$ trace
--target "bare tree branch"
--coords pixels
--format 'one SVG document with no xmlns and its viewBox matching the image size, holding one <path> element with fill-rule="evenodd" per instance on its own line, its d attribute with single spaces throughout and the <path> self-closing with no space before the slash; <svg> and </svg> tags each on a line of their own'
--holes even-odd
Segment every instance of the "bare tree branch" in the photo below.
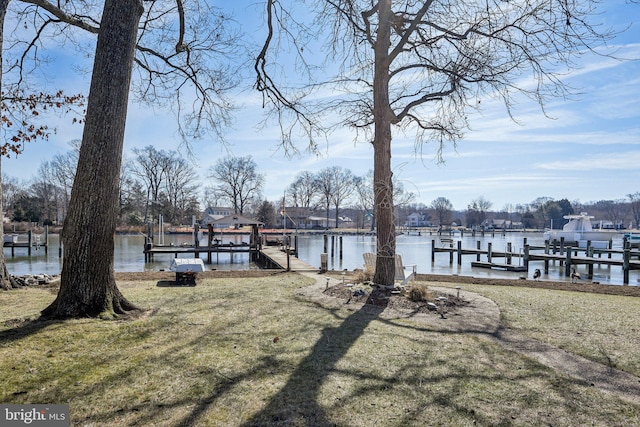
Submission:
<svg viewBox="0 0 640 427">
<path fill-rule="evenodd" d="M 64 22 L 68 24 L 94 34 L 99 34 L 99 21 L 96 21 L 86 16 L 80 16 L 73 14 L 68 14 L 59 7 L 54 5 L 50 2 L 43 0 L 19 0 L 22 2 L 35 5 L 45 10 L 55 17 L 57 17 L 60 22 Z"/>
<path fill-rule="evenodd" d="M 226 94 L 240 82 L 239 73 L 233 68 L 241 64 L 235 61 L 241 51 L 238 47 L 241 42 L 239 34 L 233 30 L 233 21 L 203 1 L 197 0 L 185 4 L 183 0 L 154 0 L 145 3 L 146 10 L 138 30 L 135 64 L 139 67 L 134 73 L 138 78 L 133 80 L 132 91 L 139 101 L 157 106 L 171 108 L 176 115 L 179 132 L 189 149 L 188 141 L 211 133 L 223 140 L 224 128 L 230 124 L 233 104 Z M 40 58 L 51 44 L 77 43 L 72 36 L 83 32 L 94 34 L 99 33 L 100 5 L 87 0 L 76 2 L 57 3 L 44 0 L 19 0 L 13 3 L 17 27 L 8 52 L 19 57 L 14 64 L 20 78 L 12 84 L 24 85 L 24 76 L 40 66 Z M 34 35 L 28 43 L 23 43 L 25 31 L 32 30 Z M 26 28 L 21 28 L 22 22 L 30 22 Z M 33 61 L 33 66 L 28 69 L 27 60 Z M 175 44 L 167 43 L 171 39 L 175 40 Z M 182 92 L 176 97 L 176 91 Z"/>
</svg>

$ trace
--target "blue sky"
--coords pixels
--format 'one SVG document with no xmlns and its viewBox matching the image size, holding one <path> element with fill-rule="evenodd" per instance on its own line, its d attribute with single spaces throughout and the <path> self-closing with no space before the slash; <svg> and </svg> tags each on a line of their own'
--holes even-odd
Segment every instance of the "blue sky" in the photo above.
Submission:
<svg viewBox="0 0 640 427">
<path fill-rule="evenodd" d="M 636 61 L 621 62 L 589 54 L 576 70 L 566 77 L 566 81 L 581 92 L 571 100 L 556 100 L 548 104 L 545 118 L 537 104 L 522 101 L 515 110 L 516 124 L 509 118 L 503 106 L 489 99 L 482 99 L 482 111 L 471 115 L 471 128 L 455 149 L 445 151 L 445 164 L 437 164 L 433 147 L 426 145 L 421 156 L 416 157 L 414 143 L 410 136 L 395 135 L 392 153 L 394 172 L 408 190 L 416 193 L 416 201 L 428 204 L 437 197 L 447 197 L 457 209 L 464 209 L 472 200 L 481 196 L 493 203 L 493 210 L 501 209 L 507 204 L 525 204 L 539 197 L 565 198 L 582 202 L 627 198 L 627 194 L 640 191 L 640 63 Z M 206 140 L 193 144 L 197 155 L 197 169 L 204 179 L 208 167 L 227 154 L 238 156 L 252 155 L 265 177 L 264 196 L 270 200 L 277 200 L 301 170 L 318 171 L 325 167 L 336 165 L 351 169 L 355 175 L 364 175 L 372 168 L 373 150 L 368 143 L 353 144 L 353 136 L 346 128 L 332 134 L 320 157 L 308 155 L 288 159 L 277 147 L 279 134 L 276 128 L 258 130 L 262 112 L 260 95 L 249 91 L 238 93 L 235 98 L 242 105 L 227 136 L 228 146 Z M 125 155 L 134 147 L 151 145 L 168 150 L 179 148 L 176 127 L 170 114 L 132 104 L 129 112 L 125 143 Z M 31 179 L 42 161 L 69 149 L 68 142 L 82 137 L 82 128 L 54 118 L 53 124 L 59 128 L 49 141 L 30 144 L 19 158 L 2 160 L 3 174 L 23 179 Z M 607 2 L 603 19 L 618 26 L 632 24 L 614 43 L 619 49 L 617 56 L 640 59 L 640 6 L 621 2 Z M 68 70 L 69 58 L 60 58 L 52 65 L 59 67 L 54 81 L 69 92 L 88 92 L 89 81 Z M 238 6 L 236 15 L 255 20 L 254 10 Z M 253 25 L 252 30 L 259 36 L 259 26 Z"/>
</svg>

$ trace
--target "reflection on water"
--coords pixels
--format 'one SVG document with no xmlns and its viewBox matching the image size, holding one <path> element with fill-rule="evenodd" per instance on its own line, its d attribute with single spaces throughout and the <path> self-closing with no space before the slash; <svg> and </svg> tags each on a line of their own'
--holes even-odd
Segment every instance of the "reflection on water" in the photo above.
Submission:
<svg viewBox="0 0 640 427">
<path fill-rule="evenodd" d="M 440 245 L 438 237 L 426 235 L 418 236 L 414 234 L 397 236 L 397 252 L 401 254 L 405 265 L 417 264 L 418 273 L 435 274 L 454 274 L 480 277 L 511 278 L 522 276 L 526 273 L 510 272 L 471 267 L 471 262 L 477 258 L 473 255 L 463 255 L 462 265 L 458 266 L 455 255 L 453 264 L 449 264 L 449 255 L 445 253 L 437 253 L 435 263 L 431 262 L 431 242 L 436 239 L 436 245 Z M 44 273 L 59 274 L 62 268 L 62 260 L 59 256 L 59 239 L 57 235 L 49 235 L 49 254 L 44 254 L 44 247 L 34 250 L 31 257 L 27 256 L 27 248 L 15 248 L 15 257 L 11 257 L 10 249 L 4 248 L 9 272 L 15 275 Z M 169 267 L 173 254 L 155 255 L 154 262 L 145 263 L 143 251 L 144 235 L 118 235 L 115 239 L 115 270 L 122 272 L 155 271 Z M 331 258 L 331 237 L 328 238 L 329 268 L 337 270 L 363 268 L 363 252 L 375 252 L 375 236 L 336 235 L 334 239 L 333 256 Z M 544 245 L 542 233 L 507 233 L 506 235 L 496 234 L 483 237 L 465 235 L 462 239 L 462 248 L 476 248 L 478 240 L 485 251 L 490 241 L 494 251 L 506 251 L 507 245 L 511 242 L 513 252 L 522 252 L 525 238 L 530 245 Z M 299 258 L 314 266 L 320 266 L 320 255 L 324 250 L 324 235 L 310 235 L 300 234 L 298 238 L 299 246 Z M 212 255 L 213 263 L 210 268 L 225 270 L 237 270 L 257 268 L 249 259 L 249 253 L 233 254 L 233 263 L 229 254 Z M 596 266 L 594 268 L 594 280 L 602 283 L 623 284 L 622 268 L 618 266 Z M 165 244 L 179 245 L 192 243 L 192 237 L 188 235 L 165 235 Z M 548 274 L 542 279 L 553 280 L 568 280 L 564 275 L 564 269 L 552 263 Z M 248 235 L 224 235 L 221 242 L 237 244 L 248 241 Z M 640 285 L 639 270 L 630 271 L 630 285 Z M 531 262 L 530 271 L 536 268 L 543 268 L 543 262 Z M 578 271 L 586 278 L 586 266 L 580 264 Z M 621 238 L 614 240 L 614 248 L 621 248 Z M 339 255 L 339 247 L 340 237 L 342 237 L 342 260 Z M 513 258 L 513 264 L 518 265 L 520 258 Z M 454 242 L 461 239 L 459 235 L 454 235 Z M 200 257 L 206 261 L 206 254 L 201 252 Z M 185 254 L 180 257 L 192 257 L 192 254 Z M 206 246 L 206 238 L 199 243 Z M 486 262 L 486 255 L 480 259 Z M 501 258 L 494 261 L 501 264 Z"/>
<path fill-rule="evenodd" d="M 145 235 L 115 235 L 115 252 L 114 261 L 115 271 L 124 272 L 157 271 L 163 269 L 168 269 L 173 258 L 174 254 L 154 254 L 154 262 L 145 263 L 143 250 L 145 239 Z M 62 269 L 62 260 L 59 256 L 59 235 L 49 235 L 49 254 L 45 254 L 44 247 L 32 251 L 32 257 L 27 256 L 27 248 L 16 248 L 14 258 L 9 247 L 4 249 L 8 269 L 10 274 L 17 275 L 46 273 L 47 274 L 59 274 Z M 211 268 L 225 270 L 243 270 L 258 267 L 249 262 L 249 253 L 239 253 L 233 255 L 233 264 L 229 254 L 220 254 L 217 259 L 214 253 Z M 193 237 L 189 235 L 164 235 L 164 244 L 173 244 L 177 246 L 193 243 Z M 225 235 L 222 242 L 238 244 L 248 240 L 248 236 L 236 235 Z M 180 257 L 193 257 L 193 254 L 181 254 Z M 200 257 L 206 260 L 206 254 L 201 253 Z M 199 243 L 206 246 L 206 238 Z"/>
</svg>

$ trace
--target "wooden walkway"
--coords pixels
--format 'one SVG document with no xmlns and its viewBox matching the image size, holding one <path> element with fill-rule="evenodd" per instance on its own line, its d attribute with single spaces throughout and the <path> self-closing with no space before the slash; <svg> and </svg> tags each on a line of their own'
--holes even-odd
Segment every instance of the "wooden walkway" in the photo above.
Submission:
<svg viewBox="0 0 640 427">
<path fill-rule="evenodd" d="M 282 269 L 292 271 L 319 271 L 319 268 L 306 263 L 292 255 L 287 256 L 286 252 L 282 250 L 277 246 L 264 246 L 260 252 L 260 256 L 268 258 L 274 265 Z"/>
</svg>

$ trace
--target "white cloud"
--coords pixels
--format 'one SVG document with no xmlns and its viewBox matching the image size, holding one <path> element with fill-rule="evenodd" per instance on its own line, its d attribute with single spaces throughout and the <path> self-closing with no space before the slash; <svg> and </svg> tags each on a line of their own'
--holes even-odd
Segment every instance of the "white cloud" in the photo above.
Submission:
<svg viewBox="0 0 640 427">
<path fill-rule="evenodd" d="M 596 155 L 577 156 L 573 158 L 565 160 L 551 162 L 539 163 L 535 165 L 537 168 L 551 170 L 579 171 L 602 170 L 614 170 L 618 171 L 625 170 L 629 170 L 638 171 L 640 163 L 640 151 L 632 151 L 621 153 L 607 153 Z"/>
</svg>

